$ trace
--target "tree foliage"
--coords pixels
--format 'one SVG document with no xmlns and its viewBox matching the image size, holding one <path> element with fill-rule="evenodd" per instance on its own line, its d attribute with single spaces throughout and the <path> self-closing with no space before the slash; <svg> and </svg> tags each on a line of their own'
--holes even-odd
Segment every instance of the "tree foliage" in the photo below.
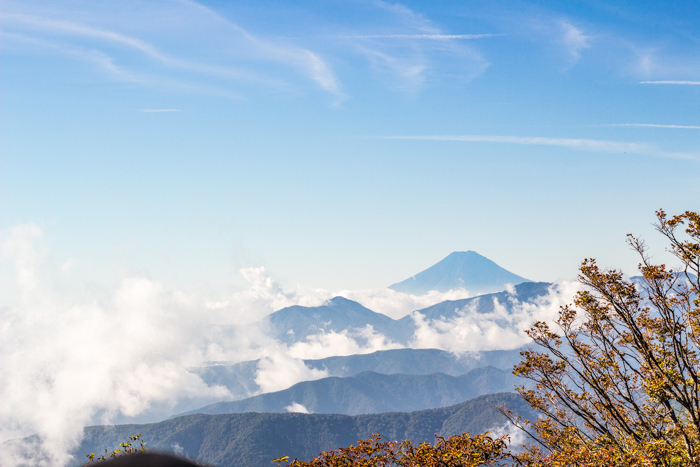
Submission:
<svg viewBox="0 0 700 467">
<path fill-rule="evenodd" d="M 616 270 L 601 270 L 594 260 L 585 260 L 580 269 L 580 280 L 587 288 L 576 295 L 573 305 L 561 307 L 555 329 L 540 321 L 527 333 L 541 349 L 525 351 L 514 372 L 536 382 L 535 389 L 518 388 L 520 393 L 530 405 L 543 415 L 531 425 L 510 415 L 517 424 L 528 431 L 538 443 L 518 458 L 521 462 L 536 465 L 698 465 L 700 461 L 700 303 L 698 293 L 700 289 L 700 215 L 691 211 L 670 218 L 662 211 L 658 211 L 656 228 L 669 241 L 671 253 L 680 260 L 682 267 L 676 270 L 652 263 L 642 240 L 629 234 L 628 243 L 640 256 L 641 280 L 636 283 L 624 280 L 622 273 Z"/>
<path fill-rule="evenodd" d="M 116 458 L 124 455 L 135 454 L 140 452 L 144 452 L 148 450 L 145 446 L 146 442 L 142 438 L 142 434 L 140 433 L 136 435 L 130 436 L 128 440 L 119 444 L 120 448 L 110 451 L 105 448 L 104 454 L 97 456 L 97 452 L 92 453 L 87 455 L 89 461 L 85 466 L 89 465 L 93 462 L 105 461 L 109 458 Z"/>
<path fill-rule="evenodd" d="M 447 438 L 437 436 L 435 446 L 428 443 L 414 444 L 409 441 L 382 441 L 380 435 L 375 434 L 371 438 L 358 441 L 357 445 L 321 453 L 318 457 L 308 462 L 303 462 L 296 459 L 286 466 L 293 467 L 386 467 L 390 466 L 411 467 L 472 467 L 493 465 L 505 457 L 507 450 L 507 436 L 493 438 L 486 434 L 472 437 L 468 432 Z M 286 462 L 288 457 L 273 460 L 279 463 Z"/>
<path fill-rule="evenodd" d="M 581 264 L 579 279 L 585 287 L 575 297 L 573 304 L 560 308 L 555 327 L 539 321 L 527 332 L 539 349 L 525 350 L 513 373 L 534 381 L 534 389 L 518 388 L 518 392 L 541 415 L 532 423 L 503 408 L 503 412 L 517 426 L 526 431 L 534 441 L 517 454 L 507 451 L 505 438 L 492 438 L 486 434 L 473 437 L 467 433 L 446 439 L 438 437 L 436 446 L 425 443 L 415 447 L 409 442 L 382 442 L 378 434 L 351 447 L 323 453 L 311 462 L 292 461 L 289 467 L 402 466 L 470 466 L 511 463 L 522 466 L 542 467 L 605 466 L 700 466 L 700 216 L 694 211 L 668 217 L 664 211 L 658 211 L 656 229 L 668 240 L 670 252 L 680 261 L 681 267 L 674 269 L 652 263 L 643 240 L 629 234 L 628 243 L 641 257 L 639 280 L 626 280 L 620 270 L 602 270 L 592 258 Z"/>
</svg>

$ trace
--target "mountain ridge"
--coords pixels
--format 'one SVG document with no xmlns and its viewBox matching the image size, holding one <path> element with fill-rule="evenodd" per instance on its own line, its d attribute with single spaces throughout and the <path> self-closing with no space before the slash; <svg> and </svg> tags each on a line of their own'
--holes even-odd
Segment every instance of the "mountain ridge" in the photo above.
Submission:
<svg viewBox="0 0 700 467">
<path fill-rule="evenodd" d="M 362 328 L 370 325 L 376 332 L 401 338 L 402 342 L 409 337 L 411 330 L 403 324 L 397 324 L 397 321 L 386 315 L 373 311 L 357 302 L 340 296 L 337 296 L 316 307 L 308 307 L 297 305 L 283 308 L 262 319 L 263 324 L 269 326 L 275 337 L 286 344 L 297 342 L 320 331 L 328 332 L 332 331 L 339 332 L 351 328 Z"/>
<path fill-rule="evenodd" d="M 510 307 L 512 299 L 522 302 L 530 301 L 548 293 L 551 283 L 541 282 L 523 282 L 514 286 L 512 292 L 506 291 L 495 292 L 458 300 L 448 300 L 413 312 L 397 320 L 381 313 L 375 312 L 352 300 L 342 297 L 335 297 L 318 307 L 306 307 L 298 305 L 283 308 L 267 316 L 260 321 L 269 331 L 273 337 L 288 345 L 301 341 L 310 336 L 322 332 L 341 332 L 345 330 L 365 328 L 369 324 L 376 333 L 382 334 L 397 344 L 407 345 L 416 329 L 416 325 L 412 317 L 413 313 L 422 313 L 427 319 L 452 318 L 474 303 L 476 313 L 487 313 L 494 310 L 494 299 L 506 307 Z"/>
<path fill-rule="evenodd" d="M 433 290 L 441 292 L 462 288 L 476 294 L 490 293 L 504 290 L 507 284 L 515 285 L 530 281 L 501 267 L 494 262 L 472 250 L 459 252 L 453 252 L 437 263 L 403 281 L 394 284 L 388 287 L 399 292 L 409 293 L 415 295 L 423 295 Z"/>
<path fill-rule="evenodd" d="M 504 405 L 530 420 L 537 417 L 519 395 L 510 393 L 484 395 L 450 407 L 411 412 L 398 412 L 352 416 L 335 414 L 265 413 L 253 413 L 210 415 L 201 414 L 184 416 L 152 424 L 99 426 L 85 427 L 83 440 L 72 452 L 76 457 L 75 465 L 83 465 L 86 453 L 101 452 L 105 448 L 115 448 L 129 436 L 140 433 L 153 451 L 177 452 L 194 460 L 219 467 L 249 466 L 254 467 L 270 467 L 272 459 L 282 456 L 310 460 L 321 452 L 353 444 L 359 439 L 366 439 L 374 433 L 380 433 L 386 441 L 409 439 L 416 443 L 435 442 L 435 435 L 448 436 L 464 432 L 481 433 L 503 427 L 508 420 L 494 407 Z M 24 439 L 31 442 L 35 438 L 29 437 Z"/>
<path fill-rule="evenodd" d="M 364 354 L 328 357 L 321 359 L 307 359 L 302 361 L 308 368 L 327 371 L 329 376 L 348 377 L 367 371 L 385 374 L 428 374 L 438 372 L 453 376 L 459 376 L 477 368 L 488 366 L 510 371 L 514 365 L 520 361 L 520 351 L 528 346 L 517 349 L 467 352 L 458 356 L 450 352 L 437 349 L 416 349 L 408 348 L 385 350 Z M 221 385 L 227 387 L 234 396 L 234 400 L 240 400 L 254 396 L 260 389 L 255 380 L 260 360 L 253 360 L 230 364 L 220 364 L 190 369 L 208 385 Z"/>
<path fill-rule="evenodd" d="M 199 413 L 212 414 L 255 412 L 274 413 L 292 412 L 295 404 L 300 404 L 304 411 L 315 413 L 338 413 L 350 415 L 390 412 L 405 412 L 449 406 L 484 394 L 514 391 L 515 386 L 523 383 L 522 379 L 514 376 L 508 371 L 491 367 L 475 368 L 459 377 L 438 373 L 423 375 L 394 374 L 390 375 L 367 371 L 348 377 L 334 376 L 311 381 L 300 382 L 284 390 L 257 395 L 243 400 L 219 402 L 180 414 L 179 416 Z"/>
</svg>

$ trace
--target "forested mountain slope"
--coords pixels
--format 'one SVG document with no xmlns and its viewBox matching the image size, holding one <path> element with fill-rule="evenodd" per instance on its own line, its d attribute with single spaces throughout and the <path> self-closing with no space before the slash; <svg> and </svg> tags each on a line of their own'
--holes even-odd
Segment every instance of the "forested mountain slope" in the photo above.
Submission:
<svg viewBox="0 0 700 467">
<path fill-rule="evenodd" d="M 381 433 L 385 439 L 424 441 L 434 442 L 434 434 L 447 436 L 465 431 L 478 433 L 502 427 L 507 421 L 494 407 L 503 404 L 529 418 L 534 416 L 519 395 L 509 393 L 482 396 L 450 407 L 405 413 L 387 413 L 352 416 L 335 414 L 255 413 L 208 415 L 200 414 L 186 416 L 146 425 L 93 426 L 85 428 L 85 437 L 76 450 L 76 465 L 82 464 L 86 454 L 112 448 L 132 434 L 142 433 L 150 449 L 181 453 L 193 459 L 221 467 L 247 466 L 254 467 L 270 467 L 272 459 L 285 455 L 306 460 L 313 458 L 322 451 L 352 444 L 375 433 Z"/>
</svg>

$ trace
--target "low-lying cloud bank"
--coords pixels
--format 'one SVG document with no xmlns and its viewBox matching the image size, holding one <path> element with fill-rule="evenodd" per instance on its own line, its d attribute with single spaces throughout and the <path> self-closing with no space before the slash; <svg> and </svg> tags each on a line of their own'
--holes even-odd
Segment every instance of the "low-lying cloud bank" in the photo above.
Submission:
<svg viewBox="0 0 700 467">
<path fill-rule="evenodd" d="M 295 305 L 312 307 L 321 305 L 333 297 L 340 296 L 355 301 L 376 312 L 382 313 L 394 319 L 403 317 L 415 310 L 424 308 L 446 300 L 456 300 L 471 297 L 470 293 L 464 289 L 457 289 L 446 292 L 432 291 L 424 295 L 413 295 L 386 288 L 332 291 L 324 289 L 306 289 L 286 290 L 268 275 L 264 267 L 242 268 L 241 273 L 248 283 L 249 288 L 218 300 L 204 303 L 208 309 L 220 315 L 218 324 L 245 324 L 254 322 L 273 312 L 286 307 Z"/>
<path fill-rule="evenodd" d="M 416 296 L 385 289 L 334 292 L 325 290 L 285 290 L 260 268 L 249 268 L 241 271 L 249 283 L 248 289 L 209 301 L 183 294 L 147 277 L 126 277 L 113 291 L 79 302 L 61 295 L 60 288 L 53 288 L 52 274 L 60 274 L 43 262 L 39 247 L 43 233 L 34 225 L 25 225 L 4 231 L 0 248 L 4 278 L 17 294 L 12 304 L 3 304 L 0 330 L 3 377 L 0 383 L 0 441 L 37 434 L 41 442 L 28 451 L 4 446 L 0 453 L 0 464 L 10 467 L 28 461 L 33 465 L 62 466 L 74 461 L 68 452 L 79 443 L 83 426 L 150 414 L 167 414 L 180 410 L 184 401 L 200 406 L 232 396 L 224 386 L 208 386 L 188 369 L 213 361 L 241 361 L 259 359 L 255 381 L 263 393 L 283 389 L 301 381 L 324 378 L 327 372 L 306 367 L 302 359 L 365 353 L 402 347 L 369 326 L 337 332 L 321 332 L 288 346 L 269 337 L 264 326 L 250 325 L 272 312 L 290 305 L 317 306 L 338 294 L 395 319 L 442 301 L 469 297 L 467 291 L 460 290 Z M 471 309 L 462 310 L 457 317 L 447 320 L 429 320 L 417 312 L 412 315 L 418 329 L 408 346 L 419 348 L 438 348 L 457 353 L 486 349 L 515 348 L 526 342 L 523 332 L 536 320 L 550 320 L 560 305 L 568 302 L 578 285 L 562 282 L 552 287 L 551 292 L 534 303 L 512 303 L 510 312 L 500 303 L 492 314 L 479 314 Z M 289 411 L 302 411 L 302 407 L 290 406 Z"/>
<path fill-rule="evenodd" d="M 493 297 L 494 311 L 487 313 L 477 313 L 477 301 L 459 311 L 458 315 L 453 318 L 426 319 L 424 315 L 416 311 L 411 315 L 418 326 L 409 346 L 415 348 L 436 348 L 449 351 L 457 354 L 471 351 L 517 349 L 531 340 L 524 333 L 537 321 L 552 322 L 561 306 L 571 303 L 573 296 L 580 288 L 580 283 L 563 281 L 552 285 L 547 295 L 541 296 L 530 302 L 521 302 L 511 293 L 507 300 L 509 308 Z M 490 299 L 485 297 L 480 300 Z"/>
<path fill-rule="evenodd" d="M 289 347 L 288 353 L 291 357 L 299 359 L 319 359 L 331 356 L 342 356 L 371 353 L 376 351 L 403 348 L 403 346 L 392 341 L 382 334 L 375 331 L 370 324 L 360 328 L 347 329 L 340 332 L 333 331 L 323 332 L 309 336 L 306 340 L 296 343 Z"/>
</svg>

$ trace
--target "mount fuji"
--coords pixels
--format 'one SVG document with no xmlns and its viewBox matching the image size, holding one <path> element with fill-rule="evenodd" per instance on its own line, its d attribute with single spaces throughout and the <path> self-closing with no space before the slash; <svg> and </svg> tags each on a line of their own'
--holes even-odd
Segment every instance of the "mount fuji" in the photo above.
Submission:
<svg viewBox="0 0 700 467">
<path fill-rule="evenodd" d="M 394 284 L 388 287 L 396 291 L 418 295 L 425 294 L 432 290 L 436 290 L 440 292 L 446 292 L 452 289 L 464 288 L 474 295 L 503 291 L 507 284 L 516 285 L 529 280 L 508 271 L 487 258 L 473 251 L 465 252 L 454 252 L 439 262 L 425 270 L 403 281 Z"/>
</svg>

